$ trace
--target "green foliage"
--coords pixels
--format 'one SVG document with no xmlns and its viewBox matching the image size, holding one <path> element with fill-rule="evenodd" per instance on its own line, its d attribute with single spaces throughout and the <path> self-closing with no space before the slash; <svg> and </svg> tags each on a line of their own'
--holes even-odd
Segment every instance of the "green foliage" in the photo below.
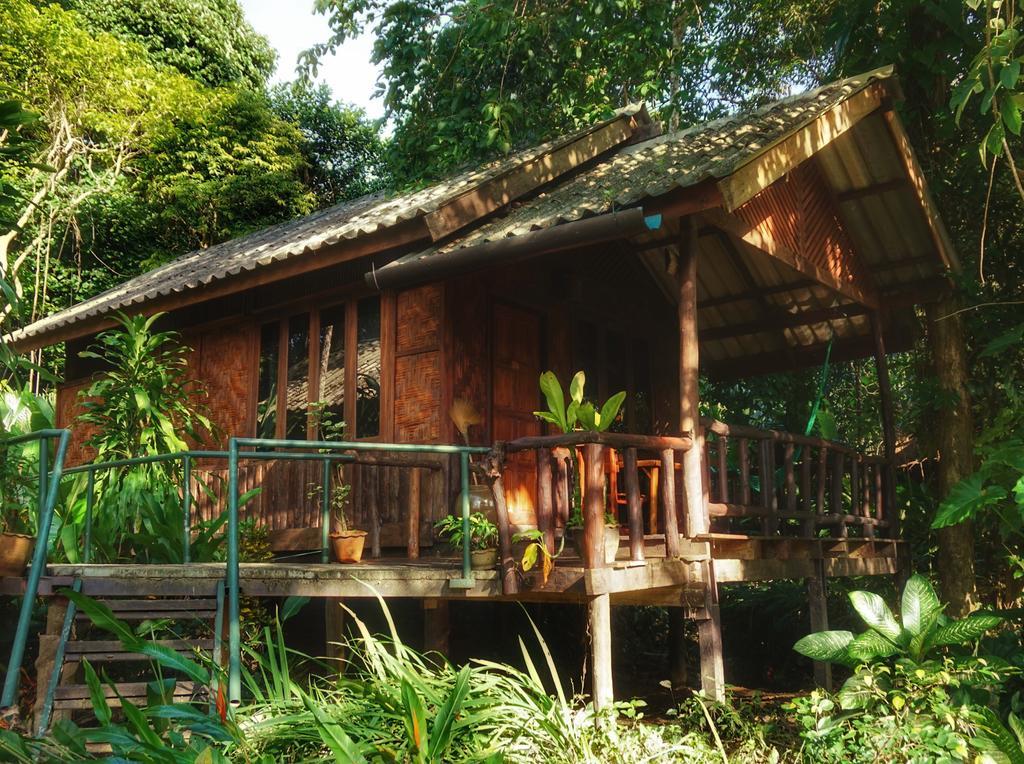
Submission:
<svg viewBox="0 0 1024 764">
<path fill-rule="evenodd" d="M 955 621 L 945 617 L 933 587 L 923 576 L 914 575 L 903 590 L 899 620 L 879 596 L 861 591 L 851 593 L 851 603 L 869 629 L 857 636 L 847 631 L 830 631 L 807 635 L 794 648 L 809 658 L 855 668 L 835 697 L 817 692 L 790 705 L 803 729 L 802 736 L 814 761 L 959 761 L 965 759 L 970 745 L 979 746 L 976 735 L 988 707 L 997 701 L 1007 679 L 1020 671 L 996 655 L 979 654 L 978 640 L 1005 622 L 999 615 L 976 613 Z"/>
<path fill-rule="evenodd" d="M 154 331 L 153 326 L 163 314 L 148 317 L 120 315 L 120 329 L 102 332 L 91 349 L 81 353 L 81 357 L 94 359 L 103 365 L 104 370 L 80 396 L 82 412 L 77 421 L 92 432 L 87 444 L 95 450 L 98 462 L 178 452 L 188 449 L 188 439 L 202 443 L 213 430 L 205 406 L 200 402 L 206 392 L 188 375 L 189 348 L 179 343 L 177 333 Z"/>
<path fill-rule="evenodd" d="M 627 394 L 623 391 L 612 395 L 599 410 L 589 401 L 585 399 L 585 375 L 583 371 L 576 372 L 569 385 L 569 403 L 566 407 L 562 385 L 552 371 L 541 373 L 539 385 L 548 407 L 547 411 L 534 411 L 534 416 L 557 427 L 561 432 L 566 433 L 579 429 L 588 431 L 601 432 L 606 431 L 613 423 L 618 415 Z"/>
<path fill-rule="evenodd" d="M 72 0 L 69 6 L 81 15 L 87 28 L 95 32 L 105 32 L 143 47 L 152 61 L 172 67 L 192 79 L 210 86 L 240 84 L 255 91 L 262 90 L 273 71 L 276 55 L 266 39 L 254 31 L 245 19 L 242 7 L 236 0 Z"/>
<path fill-rule="evenodd" d="M 483 513 L 475 512 L 470 515 L 470 525 L 471 549 L 476 550 L 494 549 L 497 539 L 497 528 Z M 435 531 L 444 537 L 448 538 L 452 546 L 458 549 L 464 549 L 464 540 L 463 522 L 461 516 L 449 515 L 439 520 L 435 525 Z"/>
<path fill-rule="evenodd" d="M 813 36 L 816 7 L 788 4 L 726 2 L 699 6 L 678 2 L 572 0 L 564 3 L 477 2 L 473 0 L 317 0 L 315 7 L 329 18 L 333 39 L 306 52 L 306 63 L 315 70 L 317 58 L 369 27 L 375 35 L 374 60 L 383 68 L 379 89 L 394 130 L 392 162 L 399 180 L 407 182 L 437 177 L 450 169 L 591 124 L 629 102 L 644 100 L 671 118 L 716 115 L 748 97 L 751 91 L 781 93 L 780 80 L 799 66 L 788 62 L 771 67 L 743 65 L 768 59 L 775 61 L 793 46 L 793 39 Z"/>
<path fill-rule="evenodd" d="M 1004 622 L 1003 617 L 993 614 L 973 614 L 958 620 L 951 620 L 942 615 L 942 606 L 930 582 L 919 574 L 914 574 L 905 586 L 902 598 L 902 625 L 881 597 L 867 591 L 855 591 L 850 594 L 851 605 L 869 629 L 857 636 L 847 631 L 823 631 L 806 636 L 793 645 L 796 651 L 814 660 L 852 666 L 897 656 L 914 664 L 921 664 L 935 659 L 941 652 L 937 648 L 972 644 Z"/>
<path fill-rule="evenodd" d="M 362 109 L 333 101 L 328 87 L 322 84 L 316 87 L 301 81 L 295 83 L 275 85 L 270 92 L 271 107 L 279 117 L 299 128 L 302 138 L 300 146 L 306 165 L 305 182 L 316 198 L 316 206 L 322 208 L 381 190 L 388 184 L 389 174 L 384 157 L 384 144 L 381 138 L 379 124 L 369 121 Z"/>
</svg>

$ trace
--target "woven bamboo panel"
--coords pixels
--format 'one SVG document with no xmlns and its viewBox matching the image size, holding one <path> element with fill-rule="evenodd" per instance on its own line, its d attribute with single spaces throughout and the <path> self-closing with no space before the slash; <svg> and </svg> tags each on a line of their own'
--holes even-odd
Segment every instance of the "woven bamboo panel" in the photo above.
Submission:
<svg viewBox="0 0 1024 764">
<path fill-rule="evenodd" d="M 199 367 L 197 376 L 207 393 L 207 401 L 213 420 L 226 438 L 232 435 L 247 435 L 253 432 L 254 424 L 251 420 L 256 369 L 259 361 L 255 356 L 257 347 L 256 326 L 247 324 L 230 324 L 206 333 L 201 337 Z"/>
<path fill-rule="evenodd" d="M 57 428 L 67 428 L 71 430 L 71 435 L 64 463 L 66 467 L 78 465 L 92 460 L 95 456 L 94 451 L 85 445 L 94 432 L 96 428 L 75 422 L 81 411 L 79 397 L 79 392 L 85 390 L 91 382 L 87 380 L 79 382 L 59 385 L 57 389 L 55 417 Z"/>
<path fill-rule="evenodd" d="M 410 443 L 426 443 L 435 442 L 441 438 L 441 405 L 442 391 L 441 386 L 440 351 L 430 351 L 396 358 L 395 379 L 395 433 L 397 442 Z"/>
<path fill-rule="evenodd" d="M 443 289 L 441 285 L 428 285 L 404 291 L 397 295 L 397 330 L 396 351 L 399 355 L 424 351 L 438 348 L 440 341 L 440 328 L 442 309 Z"/>
</svg>

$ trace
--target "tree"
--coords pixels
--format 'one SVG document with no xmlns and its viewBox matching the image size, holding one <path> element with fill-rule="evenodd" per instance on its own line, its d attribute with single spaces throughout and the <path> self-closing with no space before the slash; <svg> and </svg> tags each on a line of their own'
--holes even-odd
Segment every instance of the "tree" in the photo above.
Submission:
<svg viewBox="0 0 1024 764">
<path fill-rule="evenodd" d="M 249 25 L 237 0 L 72 0 L 70 7 L 80 13 L 89 31 L 110 33 L 122 40 L 139 44 L 146 49 L 152 62 L 169 65 L 190 78 L 211 86 L 239 84 L 256 91 L 262 91 L 274 69 L 276 55 L 266 39 Z"/>
<path fill-rule="evenodd" d="M 677 0 L 656 3 L 639 0 L 600 2 L 577 0 L 555 4 L 527 0 L 469 1 L 318 0 L 316 7 L 328 16 L 334 33 L 331 40 L 306 52 L 305 61 L 314 68 L 318 57 L 369 26 L 375 34 L 374 61 L 383 65 L 380 89 L 388 115 L 395 125 L 391 156 L 399 180 L 410 181 L 437 176 L 457 166 L 547 138 L 559 132 L 592 123 L 629 102 L 643 100 L 667 117 L 689 119 L 719 114 L 727 107 L 782 93 L 782 83 L 795 66 L 736 68 L 736 53 L 721 45 L 719 57 L 704 55 L 713 38 L 755 26 L 765 34 L 750 34 L 745 54 L 754 60 L 777 42 L 777 35 L 768 32 L 780 24 L 776 4 L 729 2 L 700 7 Z"/>
<path fill-rule="evenodd" d="M 389 176 L 384 157 L 384 144 L 380 136 L 380 124 L 367 119 L 365 113 L 357 107 L 333 102 L 329 88 L 324 84 L 314 87 L 304 82 L 276 85 L 270 92 L 271 106 L 277 115 L 297 127 L 302 133 L 301 147 L 307 168 L 305 182 L 316 198 L 316 205 L 321 208 L 377 191 L 387 185 Z"/>
</svg>

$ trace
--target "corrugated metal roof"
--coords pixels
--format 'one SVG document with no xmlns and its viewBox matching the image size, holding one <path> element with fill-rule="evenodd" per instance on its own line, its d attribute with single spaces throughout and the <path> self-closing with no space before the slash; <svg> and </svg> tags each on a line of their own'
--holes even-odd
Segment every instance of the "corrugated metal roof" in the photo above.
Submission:
<svg viewBox="0 0 1024 764">
<path fill-rule="evenodd" d="M 508 213 L 440 246 L 405 256 L 395 263 L 442 255 L 447 252 L 537 230 L 630 206 L 644 199 L 695 185 L 709 178 L 721 179 L 872 83 L 892 77 L 892 67 L 885 67 L 775 102 L 755 111 L 731 116 L 628 146 L 597 165 L 511 209 Z"/>
<path fill-rule="evenodd" d="M 427 214 L 486 182 L 571 143 L 624 116 L 646 116 L 641 103 L 619 109 L 613 117 L 569 134 L 466 171 L 420 190 L 398 195 L 373 194 L 291 221 L 280 224 L 204 249 L 194 251 L 63 311 L 35 322 L 12 335 L 11 339 L 16 342 L 43 335 L 77 322 L 131 308 L 157 298 L 194 289 L 249 271 L 315 252 L 345 240 L 352 240 Z"/>
</svg>

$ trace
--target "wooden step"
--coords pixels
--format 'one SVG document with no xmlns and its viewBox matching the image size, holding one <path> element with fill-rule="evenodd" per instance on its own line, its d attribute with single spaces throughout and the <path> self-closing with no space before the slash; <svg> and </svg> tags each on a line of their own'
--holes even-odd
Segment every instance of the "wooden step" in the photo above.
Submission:
<svg viewBox="0 0 1024 764">
<path fill-rule="evenodd" d="M 216 600 L 206 599 L 116 599 L 100 600 L 121 621 L 136 621 L 166 619 L 183 620 L 212 620 L 215 616 L 217 608 Z M 80 612 L 77 617 L 82 621 L 88 621 L 90 617 Z"/>
<path fill-rule="evenodd" d="M 126 650 L 119 640 L 76 640 L 67 642 L 65 650 L 65 661 L 76 662 L 87 658 L 91 663 L 106 662 L 143 661 L 152 659 L 147 656 Z M 192 656 L 196 649 L 212 653 L 214 646 L 214 639 L 193 640 L 181 639 L 178 640 L 153 640 L 148 642 L 165 647 L 185 656 Z"/>
<path fill-rule="evenodd" d="M 101 689 L 110 707 L 120 707 L 122 703 L 118 695 L 138 706 L 146 704 L 148 682 L 125 682 L 112 685 L 103 684 Z M 77 684 L 58 687 L 54 699 L 54 710 L 90 710 L 94 709 L 88 685 Z M 205 692 L 206 688 L 198 686 L 191 682 L 180 682 L 175 685 L 172 698 L 178 702 L 188 701 L 200 692 Z"/>
</svg>

